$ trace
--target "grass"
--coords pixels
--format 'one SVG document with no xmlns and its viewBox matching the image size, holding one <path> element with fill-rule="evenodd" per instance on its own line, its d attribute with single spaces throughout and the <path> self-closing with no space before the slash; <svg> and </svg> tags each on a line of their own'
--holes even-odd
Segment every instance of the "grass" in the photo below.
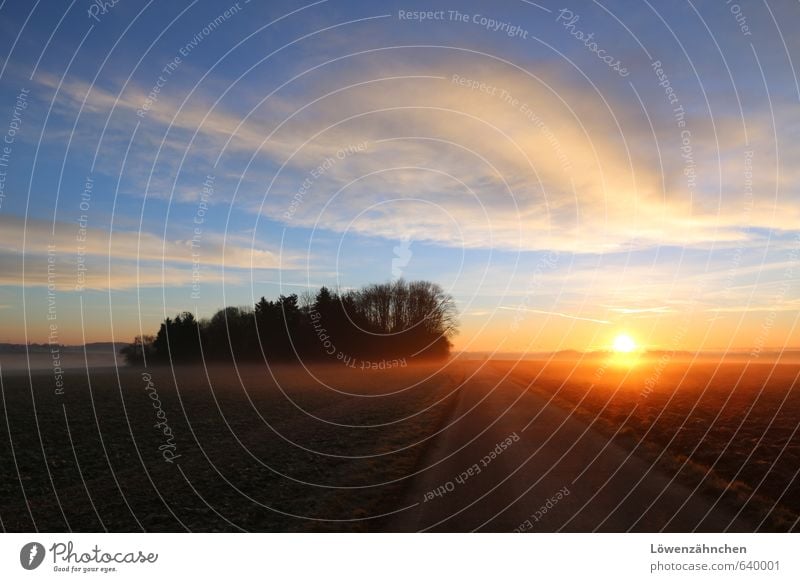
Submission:
<svg viewBox="0 0 800 582">
<path fill-rule="evenodd" d="M 494 364 L 506 370 L 512 367 L 516 381 L 532 383 L 531 388 L 568 410 L 623 446 L 657 465 L 679 481 L 702 490 L 713 498 L 748 517 L 760 531 L 797 531 L 800 514 L 800 435 L 797 431 L 800 421 L 800 365 L 757 362 L 727 362 L 644 359 L 630 367 L 599 358 L 585 361 L 544 363 L 532 362 Z"/>
<path fill-rule="evenodd" d="M 5 531 L 307 531 L 383 531 L 392 525 L 391 512 L 401 510 L 410 484 L 436 434 L 450 414 L 464 369 L 457 364 L 443 369 L 435 364 L 366 372 L 335 365 L 313 367 L 248 365 L 238 369 L 225 365 L 151 369 L 151 390 L 141 368 L 68 370 L 63 394 L 57 394 L 51 372 L 3 371 L 0 435 L 0 524 Z M 642 359 L 633 367 L 596 358 L 549 362 L 491 361 L 491 379 L 510 370 L 512 381 L 522 383 L 676 479 L 746 516 L 759 531 L 797 531 L 800 512 L 799 364 Z M 174 444 L 175 463 L 165 462 L 160 446 Z M 160 420 L 170 426 L 172 441 L 156 425 Z"/>
<path fill-rule="evenodd" d="M 0 492 L 0 518 L 6 531 L 105 531 L 236 531 L 365 530 L 381 528 L 380 515 L 397 509 L 401 493 L 449 405 L 452 386 L 428 366 L 370 372 L 323 365 L 308 372 L 299 367 L 249 365 L 236 370 L 231 366 L 195 367 L 151 369 L 153 390 L 148 391 L 140 369 L 107 369 L 68 372 L 63 396 L 55 393 L 52 376 L 43 371 L 32 376 L 33 390 L 26 374 L 3 374 L 3 415 L 9 425 L 0 427 L 0 466 L 3 476 Z M 159 448 L 174 444 L 175 461 L 166 463 Z M 156 423 L 165 421 L 174 438 L 170 442 L 166 436 Z M 157 394 L 161 419 L 150 394 Z"/>
</svg>

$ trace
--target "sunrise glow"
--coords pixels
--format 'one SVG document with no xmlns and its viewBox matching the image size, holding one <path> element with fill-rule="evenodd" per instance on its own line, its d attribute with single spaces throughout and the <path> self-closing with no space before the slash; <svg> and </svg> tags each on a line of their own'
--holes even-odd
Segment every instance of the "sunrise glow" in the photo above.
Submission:
<svg viewBox="0 0 800 582">
<path fill-rule="evenodd" d="M 618 353 L 630 353 L 637 349 L 637 345 L 633 338 L 626 334 L 619 334 L 614 338 L 613 345 L 613 350 Z"/>
</svg>

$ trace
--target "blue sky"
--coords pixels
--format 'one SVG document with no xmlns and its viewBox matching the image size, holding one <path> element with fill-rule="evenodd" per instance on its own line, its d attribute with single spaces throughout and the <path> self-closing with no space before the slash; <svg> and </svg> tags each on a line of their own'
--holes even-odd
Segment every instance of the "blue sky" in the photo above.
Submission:
<svg viewBox="0 0 800 582">
<path fill-rule="evenodd" d="M 347 288 L 400 276 L 438 281 L 456 297 L 462 317 L 458 348 L 520 350 L 600 347 L 622 329 L 634 334 L 643 345 L 684 349 L 797 345 L 798 280 L 798 86 L 797 77 L 799 8 L 789 3 L 679 2 L 542 3 L 270 2 L 120 2 L 89 17 L 92 2 L 4 2 L 0 8 L 0 133 L 19 113 L 0 204 L 0 312 L 5 322 L 0 341 L 46 341 L 48 284 L 55 290 L 59 341 L 123 339 L 156 328 L 160 318 L 188 308 L 206 317 L 225 304 L 239 304 L 322 285 Z M 47 248 L 52 243 L 57 260 L 48 280 Z"/>
</svg>

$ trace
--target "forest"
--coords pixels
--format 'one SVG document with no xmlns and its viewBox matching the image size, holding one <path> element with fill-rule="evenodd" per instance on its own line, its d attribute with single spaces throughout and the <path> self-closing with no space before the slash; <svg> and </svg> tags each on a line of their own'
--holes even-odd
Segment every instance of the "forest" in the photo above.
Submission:
<svg viewBox="0 0 800 582">
<path fill-rule="evenodd" d="M 163 321 L 155 335 L 138 336 L 120 352 L 129 364 L 184 363 L 202 361 L 337 361 L 352 367 L 375 367 L 388 360 L 405 364 L 410 360 L 447 358 L 452 346 L 450 339 L 458 330 L 457 312 L 453 298 L 437 284 L 427 281 L 400 281 L 369 285 L 357 290 L 335 292 L 324 286 L 315 293 L 281 295 L 275 300 L 260 299 L 253 307 L 226 307 L 218 311 L 209 319 L 198 319 L 192 312 L 186 311 Z"/>
</svg>

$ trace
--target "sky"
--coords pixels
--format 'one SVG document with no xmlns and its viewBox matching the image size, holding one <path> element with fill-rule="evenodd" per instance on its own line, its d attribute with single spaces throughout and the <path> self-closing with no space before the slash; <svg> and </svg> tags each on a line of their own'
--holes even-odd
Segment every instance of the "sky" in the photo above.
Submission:
<svg viewBox="0 0 800 582">
<path fill-rule="evenodd" d="M 800 346 L 800 164 L 800 88 L 795 67 L 800 61 L 800 6 L 792 2 L 482 2 L 235 2 L 202 0 L 165 2 L 75 0 L 69 3 L 4 1 L 0 11 L 0 342 L 123 342 L 156 330 L 162 319 L 188 309 L 206 318 L 225 305 L 251 305 L 260 297 L 303 292 L 323 285 L 344 290 L 400 278 L 436 281 L 455 298 L 461 324 L 456 350 L 518 352 L 603 349 L 620 333 L 630 334 L 643 348 L 671 350 L 757 350 Z"/>
</svg>

